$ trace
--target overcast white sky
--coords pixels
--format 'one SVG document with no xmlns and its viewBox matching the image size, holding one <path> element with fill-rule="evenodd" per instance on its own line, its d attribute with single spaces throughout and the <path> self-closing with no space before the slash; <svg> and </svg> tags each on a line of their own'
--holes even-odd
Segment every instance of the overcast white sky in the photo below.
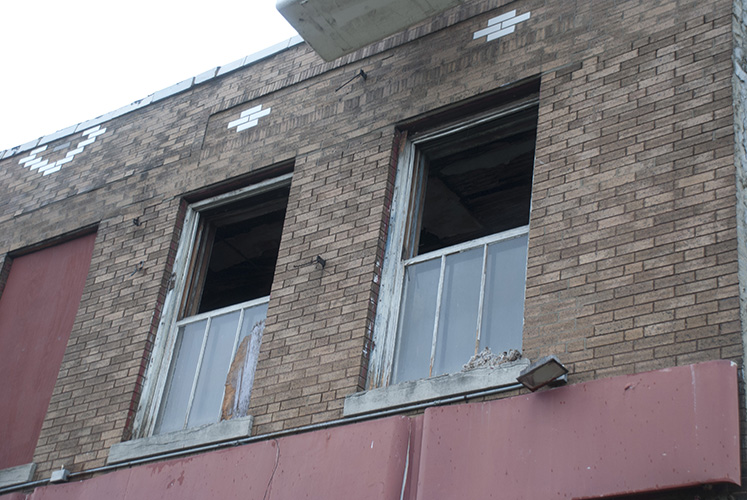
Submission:
<svg viewBox="0 0 747 500">
<path fill-rule="evenodd" d="M 228 63 L 291 37 L 296 33 L 275 10 L 275 0 L 215 0 L 198 2 L 194 0 L 142 0 L 114 1 L 88 0 L 5 0 L 0 9 L 0 152 L 116 109 L 206 70 Z"/>
</svg>

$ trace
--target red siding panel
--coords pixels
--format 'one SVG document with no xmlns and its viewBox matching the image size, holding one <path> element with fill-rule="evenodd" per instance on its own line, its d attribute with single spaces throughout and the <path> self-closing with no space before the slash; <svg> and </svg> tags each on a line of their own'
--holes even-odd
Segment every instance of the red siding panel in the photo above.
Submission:
<svg viewBox="0 0 747 500">
<path fill-rule="evenodd" d="M 95 233 L 14 259 L 0 302 L 0 409 L 0 469 L 31 462 L 38 438 L 76 315 L 90 265 Z"/>
<path fill-rule="evenodd" d="M 407 458 L 410 421 L 407 417 L 392 417 L 384 419 L 264 441 L 185 458 L 125 469 L 83 481 L 37 488 L 28 500 L 128 500 L 156 498 L 164 500 L 210 499 L 277 500 L 323 499 L 394 500 L 400 499 Z"/>
<path fill-rule="evenodd" d="M 595 498 L 722 482 L 740 484 L 737 366 L 726 360 L 705 363 L 589 382 L 493 402 L 427 409 L 425 417 L 417 499 L 448 498 L 509 498 L 518 500 Z"/>
<path fill-rule="evenodd" d="M 416 417 L 395 416 L 248 444 L 166 461 L 120 469 L 91 479 L 37 488 L 27 500 L 110 500 L 236 498 L 251 500 L 344 499 L 368 500 L 463 499 L 574 499 L 615 497 L 628 493 L 654 491 L 723 482 L 740 484 L 737 367 L 726 360 L 706 363 L 596 381 L 489 402 L 431 408 Z"/>
</svg>

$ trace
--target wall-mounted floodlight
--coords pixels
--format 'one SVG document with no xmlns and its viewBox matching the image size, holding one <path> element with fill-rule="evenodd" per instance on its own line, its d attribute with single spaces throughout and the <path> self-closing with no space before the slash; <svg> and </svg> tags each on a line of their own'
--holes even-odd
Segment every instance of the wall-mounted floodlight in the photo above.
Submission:
<svg viewBox="0 0 747 500">
<path fill-rule="evenodd" d="M 532 363 L 520 373 L 517 379 L 520 383 L 530 390 L 535 391 L 540 388 L 551 383 L 556 380 L 567 375 L 568 369 L 560 362 L 556 356 L 552 355 L 543 357 Z"/>
</svg>

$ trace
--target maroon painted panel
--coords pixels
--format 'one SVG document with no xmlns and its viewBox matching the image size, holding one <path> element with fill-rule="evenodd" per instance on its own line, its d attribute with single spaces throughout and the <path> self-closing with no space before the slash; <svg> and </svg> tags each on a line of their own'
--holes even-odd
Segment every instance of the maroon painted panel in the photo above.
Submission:
<svg viewBox="0 0 747 500">
<path fill-rule="evenodd" d="M 122 470 L 81 482 L 53 485 L 35 490 L 28 500 L 140 500 L 150 498 L 181 500 L 219 498 L 240 498 L 244 500 L 315 499 L 396 500 L 400 498 L 410 433 L 410 419 L 402 416 L 383 419 L 260 442 L 210 453 Z"/>
<path fill-rule="evenodd" d="M 0 496 L 3 500 L 26 500 L 27 498 L 26 494 L 18 492 L 13 492 L 15 493 L 10 493 L 4 496 Z"/>
<path fill-rule="evenodd" d="M 417 499 L 460 498 L 563 499 L 600 497 L 717 482 L 740 483 L 737 378 L 736 366 L 727 360 L 600 380 L 493 402 L 427 409 L 425 417 Z"/>
<path fill-rule="evenodd" d="M 492 402 L 431 408 L 416 418 L 392 417 L 239 446 L 203 454 L 124 469 L 79 482 L 38 487 L 26 500 L 109 500 L 236 498 L 251 500 L 292 500 L 310 498 L 371 500 L 390 499 L 459 499 L 463 498 L 558 499 L 597 498 L 719 482 L 740 483 L 737 367 L 726 360 L 595 381 Z"/>
<path fill-rule="evenodd" d="M 0 402 L 0 469 L 25 464 L 31 461 L 77 311 L 90 265 L 95 233 L 14 259 L 0 302 Z"/>
</svg>

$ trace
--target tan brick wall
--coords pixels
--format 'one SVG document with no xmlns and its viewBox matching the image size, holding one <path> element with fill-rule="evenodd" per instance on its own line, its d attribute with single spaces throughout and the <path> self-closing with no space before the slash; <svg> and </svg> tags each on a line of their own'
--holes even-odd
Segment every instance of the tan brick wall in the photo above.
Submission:
<svg viewBox="0 0 747 500">
<path fill-rule="evenodd" d="M 0 252 L 6 254 L 91 225 L 99 229 L 86 288 L 36 452 L 40 479 L 63 464 L 77 471 L 105 464 L 110 445 L 128 438 L 162 304 L 168 287 L 186 199 L 192 200 L 247 183 L 266 168 L 293 161 L 294 175 L 250 411 L 257 434 L 340 418 L 343 397 L 363 387 L 396 164 L 397 124 L 493 91 L 518 80 L 541 75 L 541 95 L 528 270 L 524 351 L 531 357 L 554 352 L 571 367 L 573 381 L 719 358 L 742 360 L 737 298 L 733 151 L 730 78 L 730 3 L 689 1 L 559 2 L 479 0 L 334 63 L 324 63 L 303 45 L 104 124 L 108 130 L 59 173 L 43 177 L 19 166 L 17 156 L 0 162 Z M 471 38 L 491 18 L 513 8 L 532 15 L 513 35 L 491 43 Z M 256 127 L 239 133 L 226 126 L 244 110 L 259 104 L 272 110 Z M 328 261 L 324 269 L 308 265 L 318 254 Z M 336 90 L 362 69 L 369 75 Z"/>
<path fill-rule="evenodd" d="M 34 459 L 39 465 L 44 478 L 56 464 L 82 469 L 101 465 L 108 454 L 108 447 L 122 439 L 135 406 L 144 364 L 157 324 L 156 305 L 161 303 L 170 275 L 164 271 L 172 246 L 175 219 L 178 213 L 179 199 L 172 199 L 159 202 L 153 199 L 139 212 L 104 220 L 99 225 L 90 269 L 76 320 L 42 430 Z M 131 219 L 140 215 L 141 226 L 134 225 Z"/>
<path fill-rule="evenodd" d="M 525 350 L 528 355 L 558 353 L 580 380 L 720 358 L 739 360 L 742 352 L 738 306 L 735 195 L 730 80 L 731 15 L 728 11 L 717 17 L 701 16 L 686 21 L 686 29 L 675 26 L 543 76 L 531 228 L 526 307 Z"/>
</svg>

